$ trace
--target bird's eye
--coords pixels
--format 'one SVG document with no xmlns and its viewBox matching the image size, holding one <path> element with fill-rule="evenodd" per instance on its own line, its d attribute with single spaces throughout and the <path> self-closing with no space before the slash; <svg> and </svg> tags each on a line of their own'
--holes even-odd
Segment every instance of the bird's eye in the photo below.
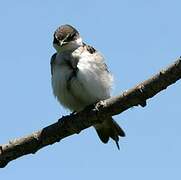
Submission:
<svg viewBox="0 0 181 180">
<path fill-rule="evenodd" d="M 72 34 L 68 34 L 66 40 L 67 41 L 69 42 L 73 40 L 75 35 L 74 33 Z"/>
</svg>

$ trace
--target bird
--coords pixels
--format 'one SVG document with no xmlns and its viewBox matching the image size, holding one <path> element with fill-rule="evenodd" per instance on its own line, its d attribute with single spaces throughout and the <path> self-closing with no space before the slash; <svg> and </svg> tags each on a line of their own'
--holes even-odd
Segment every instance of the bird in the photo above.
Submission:
<svg viewBox="0 0 181 180">
<path fill-rule="evenodd" d="M 93 47 L 85 43 L 79 33 L 77 29 L 67 23 L 58 27 L 55 31 L 53 35 L 53 47 L 55 48 L 56 52 L 52 55 L 50 65 L 51 63 L 51 82 L 54 95 L 61 105 L 73 112 L 78 112 L 82 111 L 86 107 L 96 103 L 102 100 L 110 98 L 111 91 L 113 82 L 113 75 L 109 71 L 104 58 L 102 54 Z M 118 149 L 120 149 L 118 141 L 119 141 L 119 136 L 124 138 L 125 132 L 112 117 L 106 117 L 102 123 L 95 124 L 94 127 L 101 141 L 106 144 L 110 138 L 114 140 L 116 144 Z"/>
</svg>

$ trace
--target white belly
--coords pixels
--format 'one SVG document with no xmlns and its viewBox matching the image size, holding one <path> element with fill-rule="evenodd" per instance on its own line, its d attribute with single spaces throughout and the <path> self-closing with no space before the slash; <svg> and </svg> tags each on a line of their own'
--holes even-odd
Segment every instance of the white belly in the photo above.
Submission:
<svg viewBox="0 0 181 180">
<path fill-rule="evenodd" d="M 84 57 L 80 59 L 79 58 L 78 69 L 79 69 L 76 76 L 71 79 L 69 88 L 67 88 L 68 79 L 72 73 L 72 71 L 68 66 L 64 65 L 56 65 L 53 72 L 52 81 L 52 85 L 54 94 L 62 105 L 67 108 L 74 111 L 78 111 L 82 110 L 85 106 L 92 104 L 100 100 L 106 99 L 106 98 L 110 97 L 110 90 L 112 83 L 112 76 L 106 71 L 101 71 L 103 70 L 96 65 L 90 58 Z"/>
</svg>

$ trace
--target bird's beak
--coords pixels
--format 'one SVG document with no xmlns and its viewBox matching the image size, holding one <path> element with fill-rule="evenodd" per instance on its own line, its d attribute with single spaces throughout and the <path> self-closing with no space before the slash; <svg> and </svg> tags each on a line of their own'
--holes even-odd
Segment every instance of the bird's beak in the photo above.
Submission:
<svg viewBox="0 0 181 180">
<path fill-rule="evenodd" d="M 61 42 L 60 40 L 60 45 L 61 47 L 65 45 L 66 44 L 68 43 L 63 40 Z"/>
<path fill-rule="evenodd" d="M 64 39 L 60 41 L 55 38 L 54 37 L 53 44 L 54 44 L 61 47 L 66 44 L 68 43 L 64 40 L 66 39 Z"/>
</svg>

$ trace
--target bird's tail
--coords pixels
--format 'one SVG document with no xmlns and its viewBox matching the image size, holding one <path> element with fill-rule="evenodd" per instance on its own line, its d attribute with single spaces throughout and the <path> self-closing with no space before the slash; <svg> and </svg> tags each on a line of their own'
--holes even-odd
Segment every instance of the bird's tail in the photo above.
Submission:
<svg viewBox="0 0 181 180">
<path fill-rule="evenodd" d="M 94 125 L 95 128 L 99 137 L 103 143 L 107 143 L 110 137 L 111 138 L 116 142 L 116 144 L 118 149 L 119 149 L 119 145 L 118 140 L 119 142 L 119 136 L 124 138 L 125 134 L 123 130 L 116 122 L 116 120 L 115 122 L 111 116 L 110 118 L 106 119 L 103 123 Z"/>
</svg>

